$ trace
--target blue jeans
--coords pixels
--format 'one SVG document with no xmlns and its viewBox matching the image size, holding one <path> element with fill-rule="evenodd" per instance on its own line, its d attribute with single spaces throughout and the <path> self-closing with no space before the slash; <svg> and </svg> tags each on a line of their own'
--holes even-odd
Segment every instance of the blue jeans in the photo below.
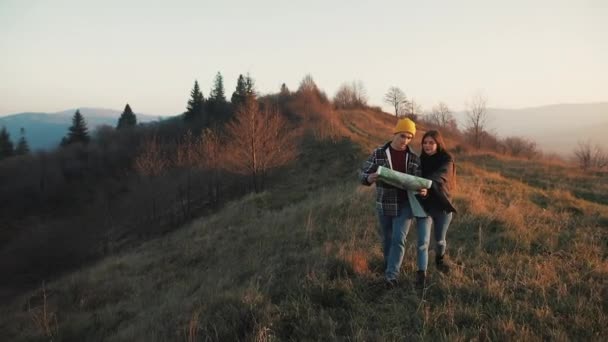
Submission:
<svg viewBox="0 0 608 342">
<path fill-rule="evenodd" d="M 428 263 L 428 251 L 430 239 L 431 225 L 434 222 L 434 233 L 436 244 L 436 255 L 440 256 L 445 254 L 447 244 L 446 239 L 447 230 L 452 219 L 452 213 L 438 210 L 431 210 L 426 212 L 428 212 L 429 216 L 422 218 L 416 218 L 417 224 L 417 262 L 418 270 L 426 271 Z"/>
<path fill-rule="evenodd" d="M 378 215 L 383 238 L 383 245 L 384 259 L 386 267 L 385 272 L 385 278 L 391 280 L 396 279 L 400 269 L 405 250 L 405 240 L 411 224 L 413 216 L 409 203 L 406 203 L 405 207 L 399 211 L 398 216 L 394 216 Z"/>
</svg>

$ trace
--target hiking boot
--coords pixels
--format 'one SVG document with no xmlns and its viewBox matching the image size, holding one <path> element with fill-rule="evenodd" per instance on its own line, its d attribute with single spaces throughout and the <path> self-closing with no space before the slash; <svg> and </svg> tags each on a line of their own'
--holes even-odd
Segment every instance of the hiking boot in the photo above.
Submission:
<svg viewBox="0 0 608 342">
<path fill-rule="evenodd" d="M 397 287 L 398 286 L 398 282 L 397 279 L 385 279 L 385 287 L 388 289 L 393 289 Z"/>
<path fill-rule="evenodd" d="M 421 289 L 422 289 L 425 287 L 426 283 L 426 271 L 419 270 L 416 274 L 416 283 L 415 281 L 416 288 Z"/>
<path fill-rule="evenodd" d="M 442 272 L 445 273 L 449 273 L 450 269 L 450 264 L 445 255 L 446 254 L 439 256 L 440 255 L 436 255 L 436 259 L 435 260 L 437 269 Z"/>
</svg>

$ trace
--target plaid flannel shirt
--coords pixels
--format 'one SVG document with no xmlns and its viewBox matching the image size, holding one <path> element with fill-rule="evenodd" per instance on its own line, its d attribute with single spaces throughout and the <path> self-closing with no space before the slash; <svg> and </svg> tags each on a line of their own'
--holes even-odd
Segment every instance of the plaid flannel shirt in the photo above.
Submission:
<svg viewBox="0 0 608 342">
<path fill-rule="evenodd" d="M 405 202 L 399 203 L 398 198 L 398 193 L 399 189 L 390 185 L 380 182 L 376 182 L 376 207 L 380 215 L 393 216 L 397 216 L 399 211 L 403 205 L 410 205 L 407 196 Z M 372 185 L 367 180 L 368 176 L 372 173 L 376 172 L 379 166 L 391 168 L 387 151 L 389 149 L 390 141 L 385 144 L 375 149 L 374 151 L 366 161 L 360 171 L 360 180 L 361 184 L 368 186 Z M 408 145 L 406 151 L 406 173 L 417 176 L 421 176 L 420 161 L 419 156 L 412 151 Z"/>
</svg>

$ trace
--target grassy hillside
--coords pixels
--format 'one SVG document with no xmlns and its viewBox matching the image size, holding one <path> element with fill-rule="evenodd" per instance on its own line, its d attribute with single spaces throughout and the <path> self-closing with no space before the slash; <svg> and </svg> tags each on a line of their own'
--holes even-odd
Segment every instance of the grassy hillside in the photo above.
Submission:
<svg viewBox="0 0 608 342">
<path fill-rule="evenodd" d="M 74 341 L 177 340 L 198 341 L 345 340 L 370 341 L 401 340 L 541 340 L 599 340 L 608 334 L 608 247 L 608 209 L 605 190 L 593 186 L 607 184 L 607 174 L 584 175 L 575 169 L 483 155 L 457 156 L 459 181 L 455 202 L 460 211 L 448 232 L 448 251 L 457 266 L 450 275 L 439 274 L 430 264 L 430 283 L 422 293 L 413 288 L 415 265 L 415 229 L 409 232 L 400 288 L 386 290 L 382 285 L 382 259 L 373 202 L 374 189 L 356 184 L 356 170 L 371 147 L 383 142 L 382 130 L 390 130 L 392 118 L 382 114 L 349 111 L 341 116 L 352 140 L 307 144 L 298 167 L 285 171 L 281 183 L 260 194 L 248 196 L 230 204 L 216 215 L 195 221 L 169 235 L 145 243 L 129 251 L 105 259 L 95 265 L 55 280 L 0 309 L 0 340 L 7 340 Z"/>
</svg>

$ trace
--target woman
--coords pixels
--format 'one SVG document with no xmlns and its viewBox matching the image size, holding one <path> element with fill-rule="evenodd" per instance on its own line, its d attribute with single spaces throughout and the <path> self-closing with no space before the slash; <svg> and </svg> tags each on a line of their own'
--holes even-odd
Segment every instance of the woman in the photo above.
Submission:
<svg viewBox="0 0 608 342">
<path fill-rule="evenodd" d="M 431 226 L 434 222 L 434 234 L 436 245 L 435 263 L 438 269 L 443 272 L 449 272 L 449 266 L 446 260 L 446 235 L 449 225 L 456 210 L 452 203 L 450 193 L 453 189 L 455 184 L 455 168 L 453 157 L 445 149 L 445 144 L 441 135 L 438 131 L 432 130 L 425 133 L 422 138 L 421 169 L 422 176 L 433 181 L 431 188 L 427 191 L 422 193 L 422 204 L 429 216 L 422 218 L 417 218 L 418 246 L 418 269 L 416 277 L 416 283 L 418 287 L 424 287 L 425 283 L 428 260 L 428 254 Z"/>
</svg>

